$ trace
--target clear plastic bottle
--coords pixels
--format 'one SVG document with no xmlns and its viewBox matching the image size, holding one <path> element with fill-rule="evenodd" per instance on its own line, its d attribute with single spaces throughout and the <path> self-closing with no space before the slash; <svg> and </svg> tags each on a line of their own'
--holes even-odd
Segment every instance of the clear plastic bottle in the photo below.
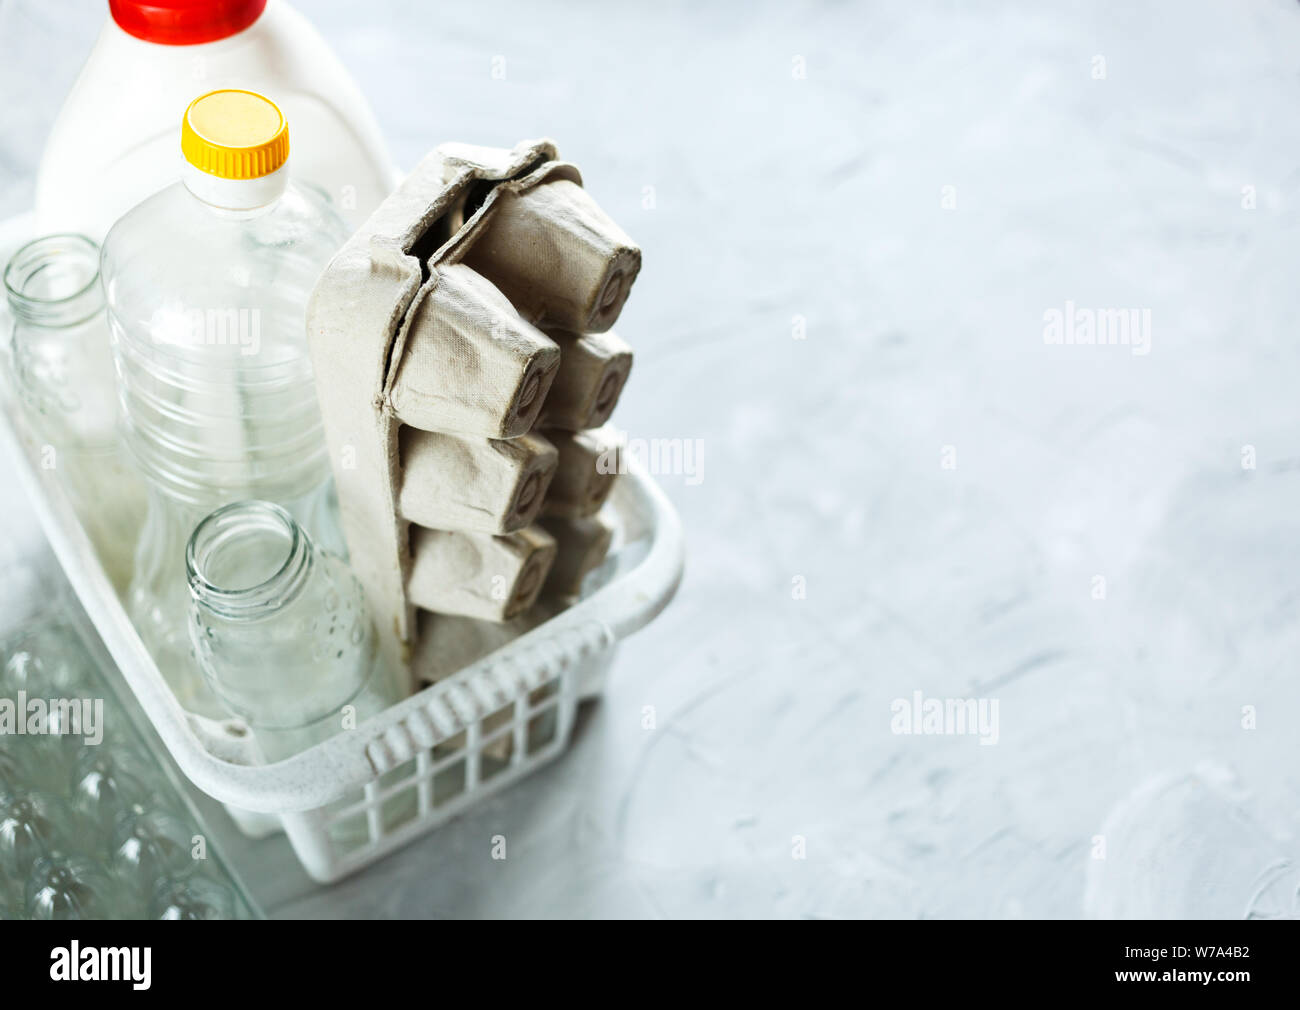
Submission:
<svg viewBox="0 0 1300 1010">
<path fill-rule="evenodd" d="M 243 917 L 249 912 L 223 864 L 206 851 L 202 859 L 192 846 L 202 830 L 116 700 L 84 645 L 78 625 L 63 613 L 58 590 L 48 586 L 42 602 L 48 610 L 52 592 L 56 613 L 27 617 L 14 627 L 0 623 L 0 696 L 74 700 L 95 705 L 97 733 L 61 705 L 49 707 L 41 733 L 0 733 L 0 919 L 88 917 L 135 918 L 149 914 L 155 894 L 162 894 L 162 910 L 174 917 Z"/>
<path fill-rule="evenodd" d="M 51 793 L 29 789 L 20 789 L 6 794 L 0 801 L 0 879 L 23 880 L 37 860 L 58 848 L 70 844 L 85 845 L 87 836 L 79 819 L 66 802 Z"/>
<path fill-rule="evenodd" d="M 192 921 L 225 920 L 236 918 L 236 902 L 233 892 L 225 885 L 200 874 L 194 874 L 187 877 L 165 879 L 155 891 L 148 913 L 150 919 Z"/>
<path fill-rule="evenodd" d="M 149 502 L 127 606 L 141 636 L 184 706 L 197 714 L 220 718 L 225 712 L 203 683 L 186 632 L 189 597 L 185 582 L 184 547 L 198 521 L 221 504 L 253 497 L 279 502 L 326 547 L 344 551 L 306 340 L 306 303 L 319 273 L 347 237 L 347 228 L 319 194 L 288 179 L 288 126 L 274 102 L 249 91 L 225 90 L 201 95 L 186 110 L 182 127 L 185 178 L 135 207 L 112 228 L 104 243 L 102 266 L 127 446 L 149 485 Z"/>
<path fill-rule="evenodd" d="M 5 292 L 14 320 L 10 349 L 15 386 L 31 435 L 40 442 L 41 465 L 57 471 L 111 581 L 120 592 L 127 587 L 144 501 L 143 486 L 122 455 L 117 422 L 118 406 L 99 269 L 100 247 L 82 235 L 61 234 L 38 238 L 15 252 L 4 272 Z"/>
<path fill-rule="evenodd" d="M 26 885 L 26 914 L 30 920 L 46 921 L 118 919 L 122 917 L 115 886 L 98 861 L 83 856 L 55 851 L 37 860 Z"/>
</svg>

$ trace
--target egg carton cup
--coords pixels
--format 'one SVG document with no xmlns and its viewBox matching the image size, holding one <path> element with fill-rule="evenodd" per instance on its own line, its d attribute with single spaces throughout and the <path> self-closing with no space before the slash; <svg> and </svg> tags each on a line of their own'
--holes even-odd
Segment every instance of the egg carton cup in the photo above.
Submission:
<svg viewBox="0 0 1300 1010">
<path fill-rule="evenodd" d="M 584 518 L 597 514 L 613 489 L 617 472 L 616 462 L 619 445 L 615 433 L 604 427 L 590 430 L 574 432 L 558 430 L 547 431 L 547 437 L 557 452 L 556 469 L 548 488 L 542 509 L 543 515 L 570 518 Z"/>
<path fill-rule="evenodd" d="M 434 530 L 454 530 L 502 535 L 524 528 L 537 517 L 560 459 L 555 444 L 535 432 L 513 439 L 481 439 L 404 427 L 399 436 L 402 478 L 398 494 L 399 512 L 409 522 Z"/>
<path fill-rule="evenodd" d="M 564 753 L 580 700 L 599 694 L 620 641 L 651 621 L 671 600 L 683 572 L 684 546 L 680 521 L 667 499 L 645 470 L 632 460 L 597 519 L 613 531 L 609 555 L 587 578 L 570 604 L 532 627 L 539 614 L 515 622 L 518 637 L 482 642 L 493 651 L 429 685 L 379 715 L 286 760 L 270 765 L 247 764 L 247 730 L 239 722 L 218 723 L 191 715 L 180 706 L 134 628 L 74 510 L 58 471 L 41 468 L 41 447 L 28 431 L 5 368 L 0 370 L 0 440 L 15 463 L 15 475 L 34 504 L 46 534 L 84 608 L 142 710 L 179 768 L 197 788 L 231 807 L 278 818 L 302 866 L 313 879 L 326 884 L 352 874 L 512 784 Z M 30 235 L 29 218 L 0 223 L 0 258 L 4 259 Z M 414 810 L 400 819 L 389 816 L 393 809 Z M 357 820 L 365 823 L 361 842 L 355 841 Z M 10 324 L 0 308 L 0 328 Z"/>
<path fill-rule="evenodd" d="M 540 526 L 531 526 L 502 537 L 456 531 L 414 528 L 413 545 L 414 561 L 408 583 L 408 595 L 419 608 L 442 615 L 468 616 L 486 620 L 506 621 L 524 612 L 535 603 L 556 555 L 556 540 Z"/>
<path fill-rule="evenodd" d="M 633 357 L 632 348 L 614 332 L 579 334 L 550 329 L 547 334 L 561 350 L 561 363 L 538 418 L 539 427 L 573 432 L 601 427 L 609 419 L 630 373 Z"/>
</svg>

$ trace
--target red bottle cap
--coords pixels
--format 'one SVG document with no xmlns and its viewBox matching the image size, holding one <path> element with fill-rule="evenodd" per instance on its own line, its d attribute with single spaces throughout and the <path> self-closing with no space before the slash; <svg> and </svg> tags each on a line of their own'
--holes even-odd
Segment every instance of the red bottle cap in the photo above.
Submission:
<svg viewBox="0 0 1300 1010">
<path fill-rule="evenodd" d="M 219 40 L 233 35 L 252 25 L 265 9 L 267 0 L 109 0 L 110 13 L 117 25 L 132 36 L 150 42 L 167 45 L 189 45 Z"/>
</svg>

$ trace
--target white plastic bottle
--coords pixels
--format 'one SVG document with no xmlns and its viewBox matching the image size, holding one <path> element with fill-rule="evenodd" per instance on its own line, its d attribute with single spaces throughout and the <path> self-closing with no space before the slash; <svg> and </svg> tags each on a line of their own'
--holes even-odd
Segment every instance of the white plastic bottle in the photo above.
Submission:
<svg viewBox="0 0 1300 1010">
<path fill-rule="evenodd" d="M 354 230 L 391 190 L 395 176 L 373 113 L 352 78 L 310 23 L 283 0 L 109 0 L 110 15 L 50 134 L 38 173 L 36 197 L 36 233 L 78 232 L 99 241 L 122 214 L 181 175 L 179 123 L 194 94 L 226 88 L 252 89 L 274 100 L 294 127 L 294 180 L 319 186 Z"/>
<path fill-rule="evenodd" d="M 344 224 L 318 191 L 289 181 L 289 124 L 273 102 L 251 91 L 223 90 L 201 95 L 185 111 L 180 145 L 185 155 L 185 176 L 130 211 L 111 229 L 103 245 L 102 266 L 126 447 L 149 485 L 149 502 L 126 604 L 135 626 L 183 705 L 199 715 L 225 716 L 202 680 L 186 631 L 189 597 L 184 565 L 185 542 L 204 515 L 229 502 L 258 497 L 282 505 L 326 550 L 345 552 L 333 501 L 331 473 L 306 338 L 306 304 L 317 277 L 348 235 Z"/>
</svg>

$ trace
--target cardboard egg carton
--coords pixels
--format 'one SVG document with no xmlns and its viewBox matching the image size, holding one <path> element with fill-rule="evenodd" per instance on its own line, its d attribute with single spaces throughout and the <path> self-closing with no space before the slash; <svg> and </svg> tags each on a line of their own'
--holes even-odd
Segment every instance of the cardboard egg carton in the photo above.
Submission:
<svg viewBox="0 0 1300 1010">
<path fill-rule="evenodd" d="M 608 419 L 631 367 L 631 348 L 610 332 L 640 268 L 640 250 L 582 189 L 580 173 L 546 139 L 501 149 L 446 144 L 426 158 L 337 253 L 317 283 L 307 311 L 309 342 L 352 567 L 364 585 L 386 657 L 398 669 L 408 670 L 418 608 L 477 621 L 518 622 L 544 589 L 571 596 L 601 546 L 603 523 L 596 515 L 614 479 L 590 466 L 604 446 L 596 429 Z"/>
</svg>

